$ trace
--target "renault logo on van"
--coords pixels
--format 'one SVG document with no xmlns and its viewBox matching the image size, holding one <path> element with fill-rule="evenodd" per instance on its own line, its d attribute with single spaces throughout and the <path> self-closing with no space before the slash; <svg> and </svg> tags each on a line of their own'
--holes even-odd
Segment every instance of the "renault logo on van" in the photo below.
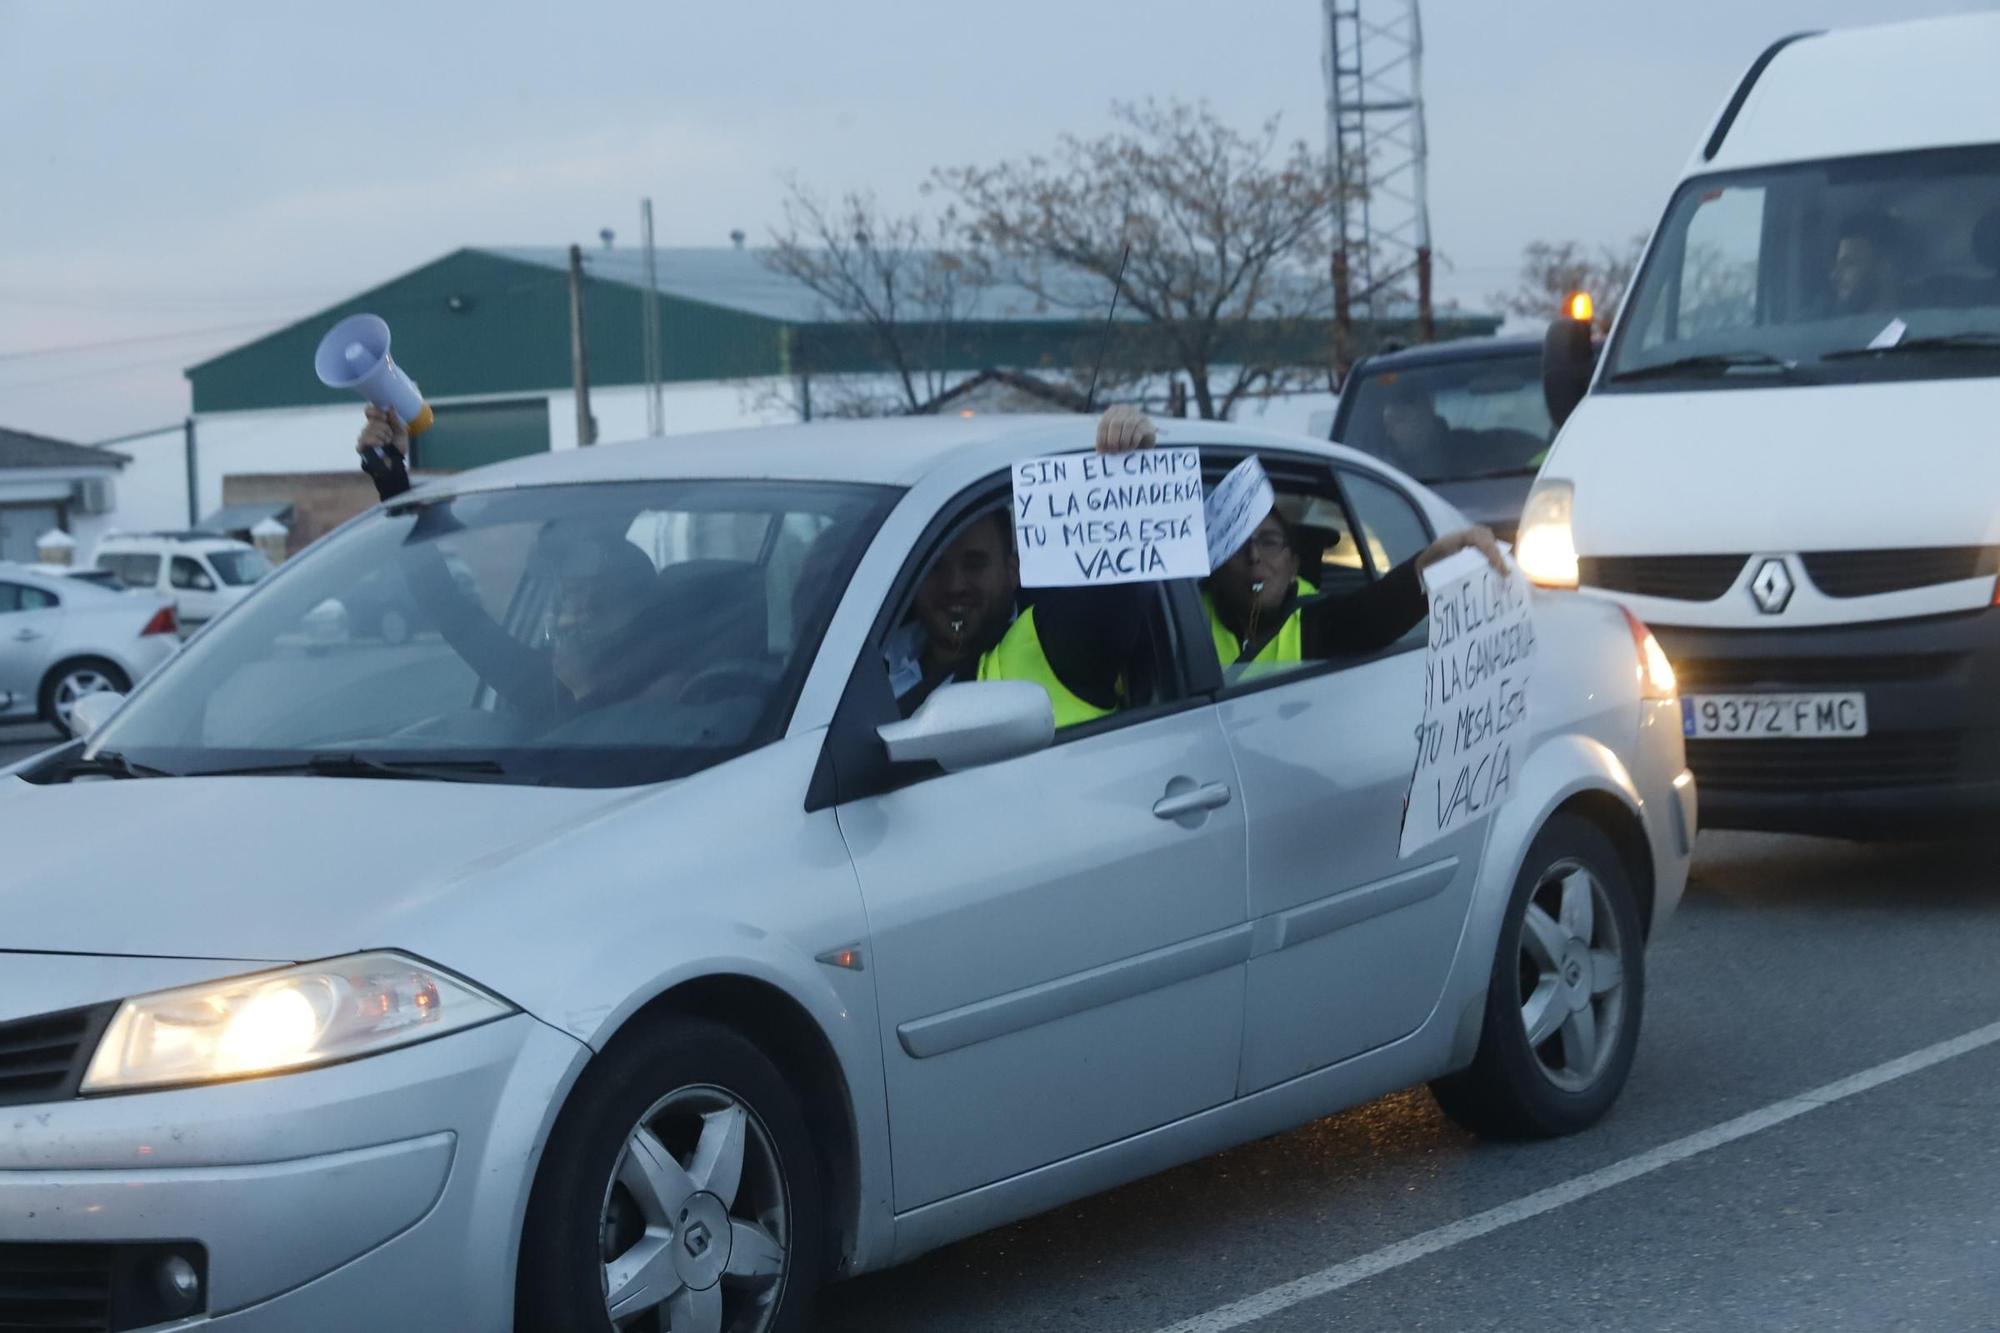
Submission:
<svg viewBox="0 0 2000 1333">
<path fill-rule="evenodd" d="M 1772 558 L 1764 562 L 1750 584 L 1750 592 L 1759 610 L 1768 615 L 1781 614 L 1785 609 L 1794 591 L 1795 586 L 1783 560 Z"/>
</svg>

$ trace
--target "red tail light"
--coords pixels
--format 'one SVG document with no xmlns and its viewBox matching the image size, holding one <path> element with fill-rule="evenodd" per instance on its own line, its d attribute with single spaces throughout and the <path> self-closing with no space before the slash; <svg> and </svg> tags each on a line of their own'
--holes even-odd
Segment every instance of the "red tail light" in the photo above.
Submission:
<svg viewBox="0 0 2000 1333">
<path fill-rule="evenodd" d="M 175 634 L 179 631 L 174 606 L 168 605 L 160 607 L 140 632 L 141 637 L 159 634 Z"/>
</svg>

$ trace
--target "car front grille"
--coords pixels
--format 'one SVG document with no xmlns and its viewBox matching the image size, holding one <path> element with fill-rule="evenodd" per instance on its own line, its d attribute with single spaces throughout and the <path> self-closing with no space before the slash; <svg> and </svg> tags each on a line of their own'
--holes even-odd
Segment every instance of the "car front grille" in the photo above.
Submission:
<svg viewBox="0 0 2000 1333">
<path fill-rule="evenodd" d="M 193 1270 L 199 1290 L 206 1291 L 207 1261 L 204 1246 L 191 1242 L 141 1243 L 0 1243 L 0 1333 L 44 1333 L 48 1331 L 114 1333 L 157 1325 L 200 1313 L 207 1303 L 204 1295 L 176 1298 L 162 1290 L 159 1274 L 164 1263 L 178 1262 Z"/>
<path fill-rule="evenodd" d="M 1872 685 L 1921 683 L 1944 679 L 1968 661 L 1963 653 L 1914 653 L 1874 656 L 1685 658 L 1674 654 L 1672 643 L 1662 636 L 1682 692 L 1689 694 L 1707 692 L 1768 689 L 1853 688 Z"/>
<path fill-rule="evenodd" d="M 1579 560 L 1579 580 L 1582 585 L 1609 591 L 1684 601 L 1712 601 L 1721 597 L 1735 582 L 1750 556 L 1745 555 L 1617 556 L 1585 557 Z"/>
<path fill-rule="evenodd" d="M 1949 732 L 1909 732 L 1848 739 L 1772 740 L 1688 740 L 1686 748 L 1689 766 L 1703 788 L 1734 791 L 1804 793 L 1941 785 L 1953 782 L 1959 774 L 1961 747 L 1959 735 Z"/>
<path fill-rule="evenodd" d="M 1799 557 L 1814 585 L 1829 597 L 1852 598 L 1920 588 L 1994 574 L 2000 566 L 2000 547 L 1940 547 L 1804 553 Z"/>
<path fill-rule="evenodd" d="M 114 1251 L 109 1246 L 74 1244 L 0 1244 L 0 1333 L 16 1333 L 21 1330 L 110 1330 Z"/>
<path fill-rule="evenodd" d="M 0 1106 L 60 1100 L 74 1096 L 82 1078 L 83 1067 L 116 1006 L 103 1005 L 0 1022 Z"/>
</svg>

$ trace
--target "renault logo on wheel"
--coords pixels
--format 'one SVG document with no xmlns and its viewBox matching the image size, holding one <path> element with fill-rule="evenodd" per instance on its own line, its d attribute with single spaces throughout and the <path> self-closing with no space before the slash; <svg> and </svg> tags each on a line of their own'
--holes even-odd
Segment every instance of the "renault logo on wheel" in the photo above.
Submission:
<svg viewBox="0 0 2000 1333">
<path fill-rule="evenodd" d="M 1765 614 L 1774 615 L 1782 613 L 1790 601 L 1795 586 L 1784 562 L 1773 557 L 1764 562 L 1750 584 L 1750 592 L 1758 608 Z"/>
</svg>

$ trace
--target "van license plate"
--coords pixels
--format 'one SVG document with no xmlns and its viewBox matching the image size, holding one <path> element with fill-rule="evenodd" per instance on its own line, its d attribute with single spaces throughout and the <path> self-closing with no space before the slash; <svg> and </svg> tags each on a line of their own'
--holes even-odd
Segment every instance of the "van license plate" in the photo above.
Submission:
<svg viewBox="0 0 2000 1333">
<path fill-rule="evenodd" d="M 1868 733 L 1865 697 L 1862 693 L 1760 694 L 1737 695 L 1692 695 L 1681 698 L 1685 737 L 1705 739 L 1824 738 L 1865 737 Z"/>
</svg>

